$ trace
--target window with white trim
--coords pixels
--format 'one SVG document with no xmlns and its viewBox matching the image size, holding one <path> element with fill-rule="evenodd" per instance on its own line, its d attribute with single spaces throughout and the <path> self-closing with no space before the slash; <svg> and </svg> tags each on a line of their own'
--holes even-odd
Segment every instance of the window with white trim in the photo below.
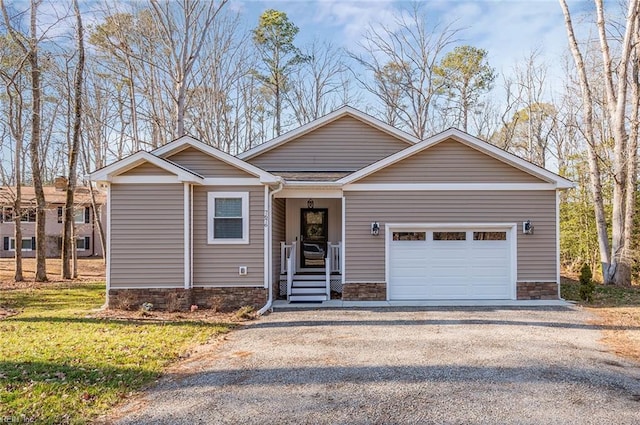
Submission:
<svg viewBox="0 0 640 425">
<path fill-rule="evenodd" d="M 6 222 L 8 223 L 13 221 L 14 220 L 13 207 L 9 206 L 3 206 L 2 209 L 0 216 L 0 222 Z"/>
<path fill-rule="evenodd" d="M 76 207 L 74 211 L 74 221 L 76 224 L 87 223 L 86 218 L 85 218 L 87 214 L 86 209 L 85 207 Z"/>
<path fill-rule="evenodd" d="M 36 221 L 36 209 L 34 208 L 27 208 L 22 210 L 21 221 L 22 222 L 26 222 L 35 223 Z"/>
<path fill-rule="evenodd" d="M 32 251 L 35 249 L 34 242 L 35 238 L 23 238 L 22 241 L 21 247 L 21 251 Z M 9 237 L 8 240 L 9 245 L 8 248 L 9 251 L 15 251 L 16 247 L 15 238 Z"/>
<path fill-rule="evenodd" d="M 248 192 L 208 192 L 208 244 L 249 244 L 249 196 Z"/>
</svg>

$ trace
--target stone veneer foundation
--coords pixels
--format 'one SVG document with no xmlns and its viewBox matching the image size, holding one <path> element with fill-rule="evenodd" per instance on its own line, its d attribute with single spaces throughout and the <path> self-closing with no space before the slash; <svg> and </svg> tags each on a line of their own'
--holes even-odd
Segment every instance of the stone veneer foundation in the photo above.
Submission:
<svg viewBox="0 0 640 425">
<path fill-rule="evenodd" d="M 342 299 L 345 301 L 386 301 L 386 283 L 345 283 L 342 288 Z"/>
<path fill-rule="evenodd" d="M 547 282 L 517 282 L 517 300 L 554 300 L 558 299 L 558 287 L 557 283 Z"/>
<path fill-rule="evenodd" d="M 129 289 L 113 289 L 109 290 L 108 307 L 129 310 L 139 309 L 143 303 L 149 302 L 153 304 L 153 310 L 170 311 L 188 311 L 193 304 L 201 308 L 207 308 L 222 312 L 235 310 L 244 306 L 251 306 L 257 309 L 261 308 L 265 305 L 267 298 L 267 289 L 260 287 L 197 287 L 190 289 L 177 288 Z"/>
</svg>

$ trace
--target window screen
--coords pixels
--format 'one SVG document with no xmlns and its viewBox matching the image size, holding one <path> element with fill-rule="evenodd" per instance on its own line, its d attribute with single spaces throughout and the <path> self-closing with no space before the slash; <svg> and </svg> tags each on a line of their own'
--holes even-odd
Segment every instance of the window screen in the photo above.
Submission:
<svg viewBox="0 0 640 425">
<path fill-rule="evenodd" d="M 243 239 L 243 233 L 242 200 L 243 198 L 215 198 L 214 215 L 214 239 Z"/>
</svg>

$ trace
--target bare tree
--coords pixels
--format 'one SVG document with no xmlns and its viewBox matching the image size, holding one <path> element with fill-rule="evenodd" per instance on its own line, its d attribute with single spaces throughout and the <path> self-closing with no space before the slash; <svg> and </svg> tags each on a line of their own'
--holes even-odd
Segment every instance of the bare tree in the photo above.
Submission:
<svg viewBox="0 0 640 425">
<path fill-rule="evenodd" d="M 354 72 L 354 76 L 363 88 L 375 96 L 386 111 L 386 121 L 393 125 L 397 119 L 399 123 L 418 138 L 424 138 L 436 126 L 432 123 L 433 113 L 432 108 L 440 88 L 434 82 L 434 70 L 444 50 L 455 41 L 455 37 L 458 31 L 449 25 L 442 27 L 436 24 L 431 24 L 429 18 L 423 14 L 420 4 L 415 4 L 409 15 L 403 15 L 397 18 L 395 28 L 390 28 L 383 25 L 370 27 L 359 47 L 364 53 L 349 52 L 349 56 L 361 65 L 368 72 L 367 76 Z"/>
<path fill-rule="evenodd" d="M 342 52 L 334 47 L 331 43 L 320 43 L 317 39 L 307 49 L 303 49 L 302 54 L 306 59 L 290 77 L 289 85 L 291 89 L 284 95 L 291 108 L 298 125 L 303 125 L 322 116 L 339 106 L 339 95 L 342 88 L 343 75 L 347 70 L 342 57 Z"/>
<path fill-rule="evenodd" d="M 227 1 L 182 0 L 178 3 L 165 0 L 161 3 L 157 0 L 151 0 L 152 10 L 168 55 L 164 57 L 167 61 L 162 70 L 169 75 L 173 85 L 173 89 L 170 94 L 173 105 L 173 136 L 178 137 L 185 134 L 185 115 L 187 107 L 187 95 L 188 89 L 193 80 L 194 67 L 198 60 L 210 29 L 218 13 Z M 175 9 L 176 3 L 179 8 L 180 16 Z"/>
<path fill-rule="evenodd" d="M 67 184 L 63 220 L 62 249 L 62 265 L 61 270 L 62 278 L 69 279 L 78 275 L 76 267 L 71 268 L 71 261 L 74 256 L 75 250 L 74 207 L 74 194 L 76 189 L 78 152 L 80 148 L 82 113 L 83 81 L 85 61 L 84 40 L 84 31 L 82 19 L 77 0 L 73 0 L 73 6 L 76 19 L 76 29 L 78 60 L 75 76 L 73 101 L 74 105 L 73 110 L 73 131 L 72 140 L 68 154 L 69 159 L 68 164 Z"/>
<path fill-rule="evenodd" d="M 241 32 L 239 15 L 223 14 L 211 26 L 201 62 L 203 68 L 189 93 L 190 101 L 189 113 L 186 118 L 186 126 L 200 139 L 226 152 L 237 153 L 244 126 L 242 96 L 244 86 L 251 83 L 251 71 L 255 66 L 255 58 L 252 52 L 248 34 Z"/>
<path fill-rule="evenodd" d="M 3 193 L 3 201 L 10 201 L 14 204 L 12 209 L 14 225 L 14 243 L 21 244 L 22 238 L 21 218 L 23 145 L 25 136 L 24 119 L 24 103 L 23 92 L 26 88 L 23 80 L 26 62 L 25 58 L 12 53 L 13 49 L 8 39 L 4 39 L 3 48 L 4 65 L 0 70 L 0 77 L 4 83 L 7 100 L 6 122 L 11 136 L 14 142 L 13 171 L 13 185 L 15 189 L 14 193 Z M 14 281 L 23 281 L 22 249 L 16 248 L 14 262 Z M 3 181 L 9 182 L 8 176 L 3 176 Z M 13 66 L 7 66 L 10 58 Z M 8 215 L 2 219 L 11 219 Z"/>
<path fill-rule="evenodd" d="M 611 244 L 609 238 L 602 194 L 602 177 L 597 155 L 597 143 L 594 122 L 594 93 L 592 89 L 593 78 L 588 75 L 587 68 L 574 31 L 570 12 L 566 0 L 559 0 L 564 14 L 569 44 L 576 67 L 580 82 L 585 129 L 584 133 L 587 141 L 590 171 L 590 184 L 594 204 L 603 276 L 605 283 L 629 284 L 631 276 L 630 239 L 626 237 L 632 234 L 626 229 L 633 224 L 624 221 L 630 209 L 633 217 L 634 202 L 628 204 L 627 191 L 632 191 L 634 201 L 637 188 L 627 186 L 633 179 L 627 178 L 627 169 L 636 167 L 637 152 L 631 149 L 637 142 L 629 142 L 626 110 L 628 106 L 627 98 L 630 87 L 629 73 L 634 47 L 633 43 L 637 38 L 639 6 L 638 0 L 628 0 L 626 7 L 626 20 L 622 37 L 619 41 L 619 57 L 614 61 L 611 55 L 610 40 L 608 36 L 603 1 L 595 0 L 597 21 L 596 25 L 599 37 L 601 58 L 601 69 L 599 73 L 603 81 L 606 95 L 604 103 L 604 109 L 607 125 L 610 129 L 614 144 L 613 165 L 613 191 L 611 225 Z M 633 169 L 634 177 L 637 170 Z"/>
<path fill-rule="evenodd" d="M 31 169 L 36 201 L 36 267 L 35 280 L 39 282 L 47 281 L 46 268 L 45 236 L 46 208 L 41 169 L 40 151 L 41 145 L 41 70 L 39 60 L 39 41 L 37 22 L 37 11 L 43 0 L 31 0 L 30 5 L 29 33 L 21 33 L 12 23 L 3 0 L 0 0 L 0 5 L 8 32 L 11 38 L 22 51 L 25 56 L 30 67 L 31 111 L 31 139 L 29 145 L 29 150 L 31 162 Z M 22 242 L 16 241 L 16 245 Z"/>
</svg>

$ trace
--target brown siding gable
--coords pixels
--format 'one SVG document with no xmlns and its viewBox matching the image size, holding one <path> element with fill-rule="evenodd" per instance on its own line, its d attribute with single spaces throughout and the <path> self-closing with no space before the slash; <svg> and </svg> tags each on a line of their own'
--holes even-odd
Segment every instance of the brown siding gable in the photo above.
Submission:
<svg viewBox="0 0 640 425">
<path fill-rule="evenodd" d="M 475 166 L 477 161 L 481 161 L 499 167 L 503 170 L 511 170 L 507 174 L 515 174 L 526 183 L 540 183 L 553 185 L 556 189 L 566 189 L 574 187 L 573 182 L 544 168 L 540 167 L 506 151 L 454 128 L 451 128 L 443 132 L 370 165 L 363 168 L 337 181 L 344 185 L 356 183 L 363 183 L 365 179 L 369 179 L 368 183 L 373 183 L 383 177 L 391 177 L 394 173 L 390 171 L 382 172 L 387 168 L 392 169 L 397 165 L 406 164 L 408 160 L 415 156 L 419 158 L 437 150 L 439 145 L 448 143 L 450 147 L 457 143 L 458 148 L 475 155 L 470 164 L 465 164 L 458 155 L 453 154 L 454 162 L 450 155 L 448 167 L 452 166 L 469 174 L 474 173 L 465 169 L 468 165 Z M 498 180 L 478 181 L 476 176 L 470 175 L 470 182 L 488 182 L 517 183 L 522 181 L 512 181 L 510 176 L 502 176 Z M 480 170 L 474 171 L 484 178 L 488 178 L 492 172 L 484 173 Z M 410 181 L 415 182 L 413 175 L 409 174 L 401 177 L 410 179 Z M 459 182 L 463 184 L 465 179 L 459 180 L 447 181 L 451 183 Z M 437 183 L 446 181 L 440 176 L 440 181 L 433 181 Z M 434 164 L 443 168 L 447 171 L 441 164 Z M 401 174 L 408 172 L 396 170 Z M 491 167 L 484 164 L 485 169 Z M 421 183 L 429 183 L 428 179 Z M 421 164 L 423 168 L 428 164 Z"/>
</svg>

